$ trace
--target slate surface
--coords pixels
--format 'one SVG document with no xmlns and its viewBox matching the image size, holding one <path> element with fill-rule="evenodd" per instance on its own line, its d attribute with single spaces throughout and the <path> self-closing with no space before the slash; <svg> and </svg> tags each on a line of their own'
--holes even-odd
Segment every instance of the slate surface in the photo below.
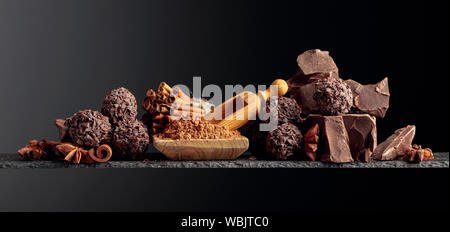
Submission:
<svg viewBox="0 0 450 232">
<path fill-rule="evenodd" d="M 303 161 L 277 161 L 255 160 L 251 160 L 249 155 L 245 154 L 236 160 L 222 161 L 175 161 L 163 160 L 159 155 L 157 160 L 139 161 L 110 161 L 106 163 L 88 164 L 70 164 L 60 161 L 22 161 L 17 154 L 0 154 L 0 168 L 20 169 L 27 168 L 449 168 L 449 152 L 442 152 L 440 153 L 435 153 L 435 159 L 432 161 L 428 161 L 420 163 L 411 163 L 403 161 L 376 161 L 368 163 L 354 162 L 356 163 L 337 164 Z"/>
</svg>

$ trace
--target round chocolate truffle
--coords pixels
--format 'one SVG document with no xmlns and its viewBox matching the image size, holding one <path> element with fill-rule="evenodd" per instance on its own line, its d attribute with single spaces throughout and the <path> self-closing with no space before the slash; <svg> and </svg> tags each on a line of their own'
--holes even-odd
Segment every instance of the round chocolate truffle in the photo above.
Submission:
<svg viewBox="0 0 450 232">
<path fill-rule="evenodd" d="M 279 126 L 274 130 L 268 133 L 267 142 L 267 151 L 269 155 L 276 159 L 281 160 L 286 160 L 294 158 L 295 155 L 299 153 L 302 147 L 303 136 L 297 126 L 289 123 L 286 123 L 280 126 Z"/>
<path fill-rule="evenodd" d="M 302 120 L 300 116 L 302 112 L 302 110 L 296 101 L 293 99 L 285 97 L 271 97 L 267 103 L 266 107 L 266 111 L 272 114 L 273 116 L 273 110 L 277 110 L 278 114 L 278 125 L 281 125 L 285 123 L 290 123 L 296 125 L 301 124 Z M 270 104 L 271 101 L 276 98 L 278 98 L 278 109 L 271 109 Z"/>
<path fill-rule="evenodd" d="M 132 158 L 145 152 L 149 144 L 149 136 L 147 128 L 141 121 L 135 119 L 130 121 L 122 121 L 117 124 L 113 131 L 112 145 L 115 152 L 123 158 Z"/>
<path fill-rule="evenodd" d="M 125 88 L 122 87 L 117 89 L 113 90 L 108 94 L 105 97 L 102 103 L 101 113 L 110 118 L 111 122 L 116 124 L 121 121 L 129 121 L 135 119 L 137 112 L 137 105 L 135 96 L 131 92 Z"/>
<path fill-rule="evenodd" d="M 318 108 L 318 113 L 324 115 L 331 116 L 344 114 L 349 112 L 353 105 L 353 94 L 350 88 L 342 79 L 338 78 L 329 78 L 318 80 L 315 84 L 316 89 L 313 97 L 317 104 Z"/>
<path fill-rule="evenodd" d="M 89 110 L 85 110 L 83 111 L 79 111 L 65 121 L 65 126 L 67 127 L 67 131 L 74 145 L 85 147 L 96 147 L 104 143 L 110 142 L 112 129 L 111 125 L 108 118 L 97 111 Z"/>
</svg>

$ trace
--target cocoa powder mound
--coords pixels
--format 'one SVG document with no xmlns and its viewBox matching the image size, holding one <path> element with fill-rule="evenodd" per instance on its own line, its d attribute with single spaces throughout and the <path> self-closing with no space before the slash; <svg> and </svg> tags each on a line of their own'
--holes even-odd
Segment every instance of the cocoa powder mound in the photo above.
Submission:
<svg viewBox="0 0 450 232">
<path fill-rule="evenodd" d="M 208 121 L 204 120 L 176 120 L 169 123 L 168 127 L 161 133 L 156 135 L 158 138 L 165 139 L 181 140 L 202 139 L 229 139 L 242 137 L 241 136 L 240 132 L 236 130 L 230 130 L 226 127 L 213 124 Z"/>
</svg>

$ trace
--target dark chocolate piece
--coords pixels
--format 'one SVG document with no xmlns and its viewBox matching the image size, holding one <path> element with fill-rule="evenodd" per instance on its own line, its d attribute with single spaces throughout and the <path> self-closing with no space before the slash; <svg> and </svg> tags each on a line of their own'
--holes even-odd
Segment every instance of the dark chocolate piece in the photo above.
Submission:
<svg viewBox="0 0 450 232">
<path fill-rule="evenodd" d="M 260 131 L 259 126 L 260 128 L 260 121 L 251 121 L 248 125 L 245 135 L 249 140 L 249 151 L 254 155 L 260 157 L 265 157 L 267 156 L 266 149 L 266 143 L 268 132 L 266 131 Z"/>
<path fill-rule="evenodd" d="M 373 153 L 373 158 L 376 160 L 392 160 L 396 159 L 400 156 L 406 155 L 412 146 L 412 142 L 415 136 L 416 128 L 414 125 L 408 125 L 410 126 L 396 130 L 394 134 L 390 136 L 387 140 L 377 146 Z"/>
<path fill-rule="evenodd" d="M 137 155 L 145 153 L 150 141 L 147 127 L 140 121 L 136 119 L 129 121 L 122 121 L 118 123 L 113 132 L 113 139 L 112 144 L 115 152 L 119 155 L 124 159 L 135 159 Z"/>
<path fill-rule="evenodd" d="M 354 107 L 358 110 L 362 112 L 367 113 L 373 116 L 384 118 L 389 106 L 390 95 L 388 81 L 388 77 L 376 84 L 370 85 L 363 85 L 353 80 L 347 80 L 346 82 L 352 90 L 354 98 Z"/>
<path fill-rule="evenodd" d="M 305 124 L 308 128 L 318 124 L 320 129 L 320 136 L 318 149 L 317 153 L 319 157 L 320 161 L 326 162 L 341 163 L 353 162 L 354 160 L 352 156 L 351 151 L 349 144 L 349 136 L 345 127 L 345 124 L 342 116 L 331 116 L 313 115 L 309 115 L 305 122 Z"/>
<path fill-rule="evenodd" d="M 131 92 L 125 88 L 122 87 L 117 89 L 113 90 L 108 94 L 105 97 L 102 103 L 101 112 L 104 115 L 110 118 L 111 122 L 115 124 L 119 123 L 121 121 L 130 121 L 134 120 L 137 115 L 137 105 L 135 96 Z"/>
<path fill-rule="evenodd" d="M 337 115 L 348 113 L 353 105 L 353 94 L 350 88 L 342 79 L 338 78 L 329 78 L 327 79 L 322 79 L 315 82 L 315 91 L 313 97 L 314 100 L 317 104 L 318 108 L 316 112 L 312 111 L 315 113 L 332 116 Z"/>
<path fill-rule="evenodd" d="M 303 74 L 308 75 L 319 73 L 326 73 L 333 72 L 337 73 L 338 69 L 334 61 L 330 55 L 328 51 L 322 51 L 318 49 L 312 49 L 314 50 L 309 50 L 298 56 L 297 61 L 299 67 Z"/>
<path fill-rule="evenodd" d="M 286 160 L 294 158 L 296 154 L 299 154 L 302 148 L 303 137 L 298 127 L 294 125 L 289 123 L 285 123 L 269 133 L 267 139 L 267 152 L 274 158 L 278 160 Z"/>
<path fill-rule="evenodd" d="M 65 121 L 65 125 L 68 129 L 68 133 L 74 145 L 84 147 L 97 147 L 103 143 L 107 143 L 110 141 L 112 128 L 108 118 L 97 111 L 89 110 L 85 110 L 83 111 L 79 111 Z"/>
<path fill-rule="evenodd" d="M 375 149 L 377 145 L 377 137 L 376 118 L 372 116 L 365 114 L 350 114 L 348 115 L 344 115 L 342 116 L 349 138 L 349 144 L 353 159 L 356 161 L 370 162 L 372 154 Z"/>
</svg>

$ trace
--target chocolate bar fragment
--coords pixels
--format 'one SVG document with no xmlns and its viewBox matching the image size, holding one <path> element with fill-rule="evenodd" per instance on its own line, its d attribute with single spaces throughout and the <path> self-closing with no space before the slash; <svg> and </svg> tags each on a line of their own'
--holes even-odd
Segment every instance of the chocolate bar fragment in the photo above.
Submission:
<svg viewBox="0 0 450 232">
<path fill-rule="evenodd" d="M 370 85 L 363 85 L 353 80 L 346 80 L 347 85 L 350 87 L 353 93 L 354 102 L 354 106 L 357 110 L 377 117 L 384 118 L 389 107 L 390 93 L 389 91 L 388 78 L 386 78 L 376 84 Z"/>
<path fill-rule="evenodd" d="M 390 136 L 387 140 L 377 146 L 373 154 L 373 158 L 376 160 L 392 160 L 396 159 L 400 156 L 406 155 L 408 151 L 412 149 L 412 142 L 415 136 L 416 128 L 413 124 L 406 127 L 396 130 L 394 134 Z"/>
<path fill-rule="evenodd" d="M 351 154 L 351 150 L 349 144 L 350 139 L 346 129 L 344 121 L 342 116 L 329 116 L 313 115 L 309 115 L 305 122 L 305 125 L 308 129 L 318 123 L 320 130 L 319 134 L 320 136 L 317 154 L 321 162 L 325 162 L 342 163 L 353 162 L 354 160 Z"/>
<path fill-rule="evenodd" d="M 372 160 L 372 154 L 375 149 L 377 145 L 377 135 L 376 118 L 372 116 L 365 114 L 353 114 L 349 115 L 344 115 L 342 116 L 349 138 L 349 144 L 353 159 L 356 161 L 369 162 Z"/>
<path fill-rule="evenodd" d="M 369 162 L 372 160 L 372 154 L 376 147 L 377 143 L 377 139 L 376 118 L 366 114 L 347 114 L 349 115 L 333 116 L 309 115 L 305 122 L 305 126 L 308 128 L 315 125 L 316 122 L 319 125 L 320 131 L 319 147 L 317 153 L 321 161 L 328 162 L 333 162 L 340 163 L 356 161 Z"/>
<path fill-rule="evenodd" d="M 338 69 L 334 61 L 330 55 L 328 51 L 322 51 L 318 49 L 310 50 L 305 52 L 298 56 L 297 61 L 299 67 L 301 71 L 304 75 L 308 75 L 320 73 L 326 73 L 333 72 L 338 73 Z"/>
</svg>

